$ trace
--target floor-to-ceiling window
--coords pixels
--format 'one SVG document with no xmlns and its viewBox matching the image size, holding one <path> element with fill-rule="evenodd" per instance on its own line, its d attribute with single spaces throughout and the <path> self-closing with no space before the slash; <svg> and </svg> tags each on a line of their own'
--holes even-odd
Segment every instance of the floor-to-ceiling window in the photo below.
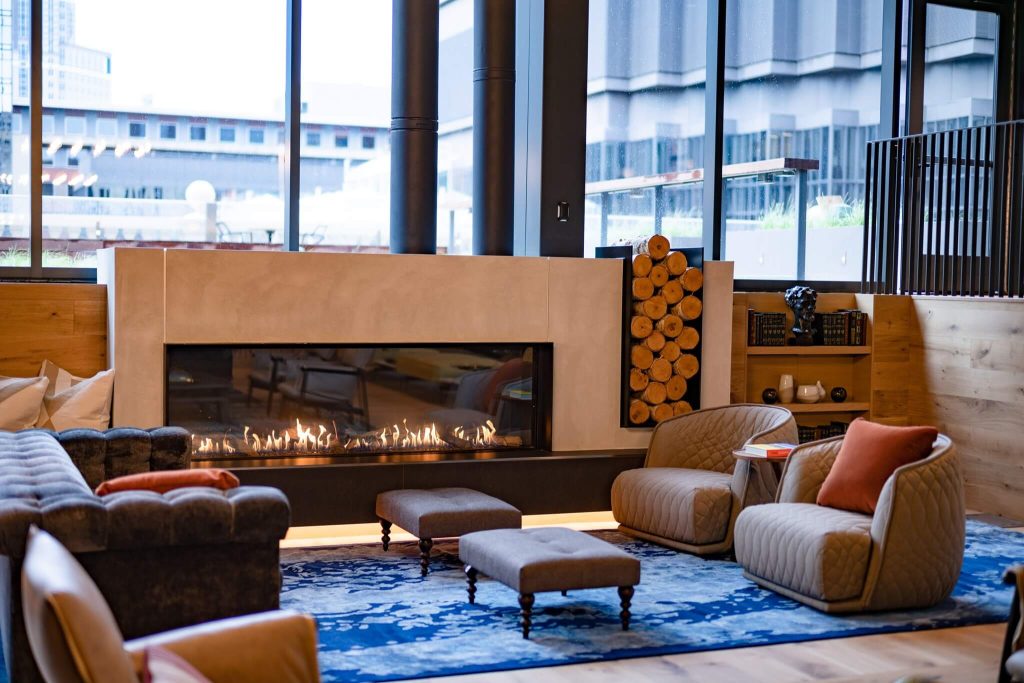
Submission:
<svg viewBox="0 0 1024 683">
<path fill-rule="evenodd" d="M 147 0 L 43 0 L 43 62 L 43 267 L 94 267 L 96 249 L 116 245 L 264 247 L 280 244 L 283 219 L 280 161 L 282 152 L 285 34 L 280 28 L 286 0 L 179 0 L 173 7 Z M 24 73 L 14 83 L 15 117 L 24 131 L 28 129 L 29 84 Z M 28 24 L 24 20 L 14 22 L 15 49 L 29 45 Z M 28 0 L 14 0 L 16 9 L 29 4 Z M 13 172 L 26 175 L 27 166 Z"/>
<path fill-rule="evenodd" d="M 473 146 L 474 60 L 474 0 L 442 0 L 440 4 L 439 25 L 439 92 L 438 111 L 439 115 L 438 170 L 438 226 L 437 243 L 439 250 L 454 254 L 472 254 Z"/>
<path fill-rule="evenodd" d="M 644 176 L 692 171 L 703 167 L 705 99 L 704 91 L 706 51 L 706 4 L 704 0 L 652 0 L 645 2 L 623 2 L 615 0 L 590 0 L 587 98 L 585 255 L 592 256 L 595 247 L 658 231 L 670 236 L 676 246 L 696 246 L 700 244 L 702 222 L 700 182 L 673 184 L 657 178 L 637 180 Z M 614 181 L 636 180 L 619 190 Z"/>
<path fill-rule="evenodd" d="M 389 232 L 390 161 L 388 139 L 391 111 L 391 3 L 354 0 L 304 0 L 302 14 L 300 169 L 300 246 L 308 250 L 329 248 L 362 251 L 387 251 Z"/>
<path fill-rule="evenodd" d="M 819 168 L 807 172 L 803 196 L 799 196 L 800 175 L 783 173 L 725 180 L 723 191 L 724 258 L 734 261 L 737 279 L 859 280 L 860 275 L 864 212 L 864 142 L 876 135 L 879 116 L 882 19 L 882 0 L 779 2 L 775 0 L 728 0 L 726 40 L 726 86 L 724 98 L 724 165 L 789 157 L 815 160 Z M 806 236 L 801 240 L 797 222 L 805 220 Z M 798 264 L 802 249 L 804 262 L 802 272 Z"/>
</svg>

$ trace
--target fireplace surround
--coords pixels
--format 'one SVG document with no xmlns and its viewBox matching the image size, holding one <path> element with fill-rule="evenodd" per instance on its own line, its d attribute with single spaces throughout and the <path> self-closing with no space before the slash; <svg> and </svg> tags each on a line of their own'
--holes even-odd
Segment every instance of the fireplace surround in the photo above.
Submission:
<svg viewBox="0 0 1024 683">
<path fill-rule="evenodd" d="M 641 465 L 650 432 L 619 427 L 622 264 L 612 259 L 216 251 L 136 248 L 99 251 L 98 280 L 107 287 L 109 360 L 116 371 L 113 410 L 114 426 L 154 427 L 166 424 L 167 348 L 178 345 L 325 346 L 479 344 L 551 344 L 550 442 L 547 448 L 482 451 L 427 452 L 195 461 L 194 466 L 226 466 L 246 484 L 270 485 L 284 490 L 291 504 L 293 526 L 373 521 L 376 493 L 400 488 L 469 487 L 499 498 L 530 514 L 607 510 L 611 483 L 620 471 Z M 701 404 L 707 407 L 729 403 L 732 323 L 732 263 L 705 262 L 703 337 L 710 341 L 702 351 Z"/>
</svg>

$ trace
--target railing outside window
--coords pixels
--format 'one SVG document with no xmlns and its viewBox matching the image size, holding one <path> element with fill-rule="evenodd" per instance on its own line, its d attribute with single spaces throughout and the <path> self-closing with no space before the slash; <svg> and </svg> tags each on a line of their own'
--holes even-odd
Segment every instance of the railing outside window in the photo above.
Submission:
<svg viewBox="0 0 1024 683">
<path fill-rule="evenodd" d="M 586 183 L 588 222 L 599 221 L 599 231 L 588 230 L 588 239 L 595 241 L 586 245 L 586 253 L 592 254 L 595 246 L 605 246 L 651 232 L 670 236 L 675 247 L 700 247 L 703 242 L 703 223 L 700 213 L 700 185 L 704 179 L 703 169 L 692 170 Z M 782 222 L 790 220 L 789 230 L 772 230 L 760 220 L 729 219 L 730 231 L 723 231 L 723 255 L 736 258 L 755 248 L 756 233 L 770 234 L 772 244 L 768 258 L 780 261 L 796 260 L 789 272 L 794 272 L 798 280 L 807 279 L 808 237 L 808 208 L 812 200 L 808 192 L 807 173 L 818 169 L 820 163 L 815 159 L 777 158 L 763 161 L 725 165 L 722 173 L 725 181 L 745 179 L 763 183 L 777 182 L 789 177 L 794 180 L 795 188 L 790 215 L 779 216 Z"/>
</svg>

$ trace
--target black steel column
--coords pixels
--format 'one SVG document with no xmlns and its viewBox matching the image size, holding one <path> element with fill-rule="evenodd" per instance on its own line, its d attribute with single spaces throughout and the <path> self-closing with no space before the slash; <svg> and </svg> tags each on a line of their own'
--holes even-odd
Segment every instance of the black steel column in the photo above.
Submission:
<svg viewBox="0 0 1024 683">
<path fill-rule="evenodd" d="M 30 118 L 29 135 L 30 139 L 29 170 L 30 242 L 30 263 L 32 278 L 42 278 L 43 238 L 42 213 L 42 116 L 43 102 L 42 87 L 43 59 L 42 38 L 43 4 L 42 0 L 32 0 L 30 7 Z"/>
<path fill-rule="evenodd" d="M 705 135 L 703 198 L 703 236 L 704 258 L 708 260 L 721 260 L 723 256 L 724 219 L 722 210 L 724 194 L 723 173 L 723 110 L 725 83 L 724 77 L 725 69 L 726 12 L 727 0 L 707 0 L 706 49 Z"/>
<path fill-rule="evenodd" d="M 901 70 L 903 2 L 904 0 L 883 0 L 882 62 L 881 71 L 880 116 L 878 139 L 887 139 L 899 136 L 899 113 Z"/>
<path fill-rule="evenodd" d="M 925 49 L 927 4 L 927 0 L 910 0 L 910 9 L 908 22 L 907 69 L 905 99 L 905 135 L 915 135 L 923 132 L 923 103 L 925 72 Z"/>
<path fill-rule="evenodd" d="M 392 253 L 436 253 L 437 211 L 438 97 L 439 7 L 437 0 L 393 0 L 392 71 L 392 117 L 390 137 L 391 153 L 390 247 Z"/>
<path fill-rule="evenodd" d="M 299 210 L 300 179 L 301 67 L 301 14 L 302 0 L 287 0 L 286 41 L 286 71 L 284 160 L 283 171 L 284 216 L 283 249 L 289 251 L 298 251 L 300 247 Z"/>
<path fill-rule="evenodd" d="M 475 0 L 474 48 L 473 215 L 473 253 L 480 255 L 513 255 L 514 247 L 515 36 L 515 0 Z"/>
</svg>

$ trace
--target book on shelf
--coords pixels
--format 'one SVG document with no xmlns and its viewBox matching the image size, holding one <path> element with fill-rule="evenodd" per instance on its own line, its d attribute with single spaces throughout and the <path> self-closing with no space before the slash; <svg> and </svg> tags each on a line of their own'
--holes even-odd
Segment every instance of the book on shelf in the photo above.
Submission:
<svg viewBox="0 0 1024 683">
<path fill-rule="evenodd" d="M 843 309 L 833 312 L 820 312 L 814 314 L 813 333 L 814 343 L 818 345 L 831 346 L 842 346 L 851 345 L 860 346 L 866 344 L 866 315 L 863 311 L 847 309 Z"/>
<path fill-rule="evenodd" d="M 760 312 L 748 308 L 748 346 L 784 346 L 786 342 L 786 314 L 779 312 Z"/>
<path fill-rule="evenodd" d="M 778 443 L 752 444 L 745 445 L 741 452 L 748 455 L 756 457 L 763 457 L 769 459 L 786 459 L 796 444 L 784 443 L 780 442 Z"/>
<path fill-rule="evenodd" d="M 834 421 L 828 424 L 814 426 L 798 425 L 799 443 L 804 443 L 844 435 L 849 424 L 839 421 Z"/>
</svg>

